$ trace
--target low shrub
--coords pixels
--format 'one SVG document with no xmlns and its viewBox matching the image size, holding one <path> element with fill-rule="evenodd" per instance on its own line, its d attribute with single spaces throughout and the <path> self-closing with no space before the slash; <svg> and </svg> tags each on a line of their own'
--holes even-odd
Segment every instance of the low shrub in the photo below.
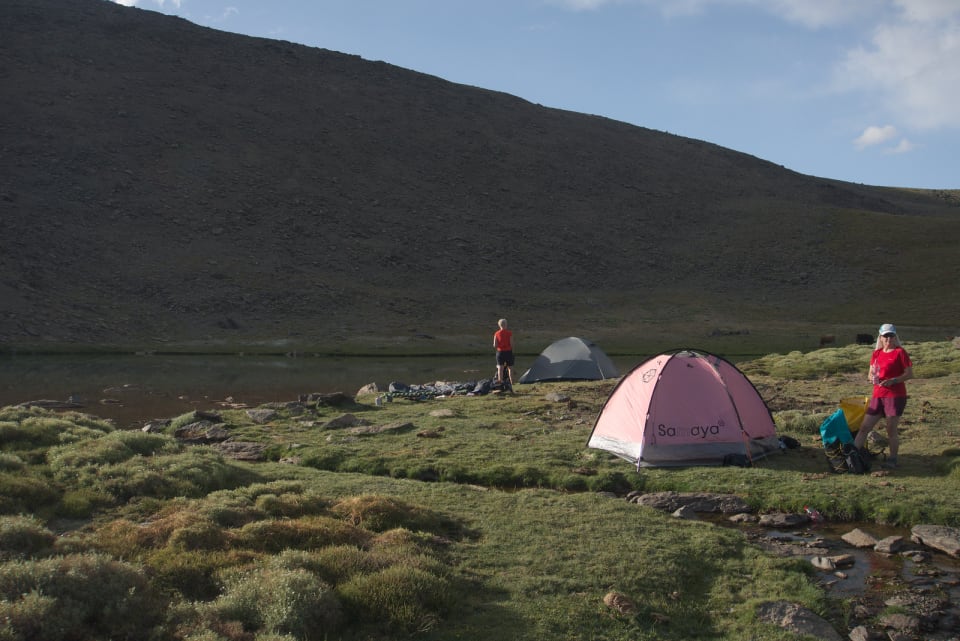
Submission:
<svg viewBox="0 0 960 641">
<path fill-rule="evenodd" d="M 339 471 L 341 465 L 352 458 L 351 452 L 343 448 L 330 447 L 305 451 L 301 456 L 301 464 L 306 467 L 320 470 L 335 471 Z"/>
<path fill-rule="evenodd" d="M 181 551 L 192 551 L 205 550 L 212 551 L 225 549 L 229 544 L 230 538 L 227 532 L 219 526 L 209 521 L 203 521 L 173 530 L 168 539 L 167 544 L 171 549 Z"/>
<path fill-rule="evenodd" d="M 369 574 L 358 574 L 336 589 L 348 611 L 363 623 L 379 623 L 390 629 L 410 633 L 426 631 L 434 627 L 446 612 L 451 602 L 451 586 L 446 579 L 417 568 L 401 566 L 394 566 Z"/>
<path fill-rule="evenodd" d="M 33 557 L 51 550 L 56 539 L 55 535 L 50 531 L 36 518 L 25 516 L 2 516 L 0 520 L 0 559 L 7 559 L 19 557 Z"/>
<path fill-rule="evenodd" d="M 452 529 L 453 525 L 446 517 L 421 507 L 408 504 L 394 498 L 375 495 L 364 495 L 344 500 L 330 507 L 330 513 L 341 518 L 354 525 L 375 532 L 381 532 L 398 527 L 433 532 Z"/>
<path fill-rule="evenodd" d="M 607 472 L 596 476 L 586 477 L 586 483 L 590 491 L 597 492 L 610 492 L 622 495 L 636 489 L 633 482 L 620 472 Z"/>
<path fill-rule="evenodd" d="M 358 574 L 374 572 L 389 566 L 388 562 L 382 558 L 352 545 L 336 545 L 325 547 L 315 551 L 286 550 L 268 560 L 270 565 L 279 569 L 301 569 L 313 573 L 330 586 L 336 586 Z"/>
<path fill-rule="evenodd" d="M 257 497 L 255 504 L 256 510 L 273 517 L 285 517 L 289 518 L 324 513 L 330 502 L 316 494 L 292 493 L 284 493 L 279 495 L 273 494 L 264 494 Z"/>
<path fill-rule="evenodd" d="M 153 584 L 157 590 L 172 595 L 176 594 L 185 599 L 197 601 L 210 601 L 220 594 L 221 587 L 218 575 L 225 570 L 242 565 L 247 565 L 256 560 L 256 556 L 248 552 L 235 551 L 184 550 L 170 547 L 149 551 L 141 560 L 150 576 Z"/>
<path fill-rule="evenodd" d="M 113 498 L 99 493 L 91 489 L 85 488 L 66 490 L 61 498 L 56 510 L 58 515 L 67 518 L 83 519 L 91 517 L 99 509 L 113 504 Z"/>
<path fill-rule="evenodd" d="M 153 627 L 162 620 L 166 602 L 159 598 L 140 568 L 96 554 L 77 554 L 33 561 L 16 561 L 0 565 L 0 621 L 7 621 L 7 638 L 53 641 L 92 638 L 149 638 Z M 26 620 L 25 613 L 33 616 L 47 613 L 47 621 Z M 44 630 L 42 637 L 34 636 L 38 625 L 53 628 Z"/>
<path fill-rule="evenodd" d="M 23 459 L 16 455 L 11 453 L 4 453 L 0 452 L 0 472 L 17 472 L 22 470 L 27 466 Z"/>
<path fill-rule="evenodd" d="M 177 454 L 169 454 L 147 457 L 136 456 L 120 463 L 91 470 L 79 470 L 77 483 L 110 495 L 123 502 L 136 497 L 170 498 L 202 496 L 212 491 L 235 486 L 243 482 L 244 472 L 225 461 L 221 455 L 207 448 L 194 447 Z"/>
<path fill-rule="evenodd" d="M 366 545 L 372 535 L 367 531 L 334 518 L 323 516 L 310 516 L 296 519 L 261 520 L 245 525 L 235 534 L 234 545 L 240 547 L 263 552 L 276 553 L 289 548 L 296 549 L 312 549 L 326 546 L 347 544 L 359 547 Z"/>
<path fill-rule="evenodd" d="M 34 513 L 47 506 L 56 504 L 60 497 L 58 489 L 46 479 L 29 474 L 2 472 L 0 476 L 0 514 Z"/>
<path fill-rule="evenodd" d="M 220 597 L 202 609 L 208 618 L 225 622 L 234 621 L 241 623 L 245 631 L 273 635 L 289 635 L 301 641 L 319 641 L 331 638 L 343 621 L 342 607 L 334 592 L 316 576 L 304 570 L 258 567 L 252 569 L 229 571 L 224 575 L 224 591 Z"/>
<path fill-rule="evenodd" d="M 570 492 L 580 492 L 588 490 L 588 478 L 578 474 L 571 473 L 556 476 L 550 481 L 553 487 L 560 490 Z"/>
</svg>

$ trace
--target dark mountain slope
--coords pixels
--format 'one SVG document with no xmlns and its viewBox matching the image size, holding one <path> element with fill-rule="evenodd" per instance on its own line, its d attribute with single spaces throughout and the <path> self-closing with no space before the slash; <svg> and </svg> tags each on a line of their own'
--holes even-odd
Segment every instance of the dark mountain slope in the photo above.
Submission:
<svg viewBox="0 0 960 641">
<path fill-rule="evenodd" d="M 660 322 L 695 332 L 712 324 L 876 322 L 878 313 L 923 326 L 953 323 L 958 304 L 926 303 L 957 280 L 960 262 L 950 239 L 960 237 L 957 210 L 940 194 L 869 187 L 809 177 L 718 146 L 596 117 L 541 107 L 517 98 L 330 51 L 206 30 L 179 19 L 98 0 L 8 0 L 0 6 L 0 271 L 0 342 L 15 346 L 70 343 L 135 345 L 244 344 L 289 339 L 304 345 L 377 344 L 390 336 L 481 334 L 501 314 L 534 333 L 631 333 L 640 322 Z M 889 264 L 905 265 L 894 283 Z"/>
</svg>

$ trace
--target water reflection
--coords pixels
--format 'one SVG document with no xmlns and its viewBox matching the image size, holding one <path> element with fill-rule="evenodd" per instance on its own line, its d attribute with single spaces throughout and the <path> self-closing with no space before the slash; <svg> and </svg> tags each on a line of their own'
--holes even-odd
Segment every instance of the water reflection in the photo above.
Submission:
<svg viewBox="0 0 960 641">
<path fill-rule="evenodd" d="M 137 356 L 133 355 L 83 356 L 18 355 L 0 358 L 0 406 L 42 399 L 62 401 L 73 398 L 83 406 L 81 410 L 106 418 L 114 418 L 121 427 L 156 418 L 173 416 L 195 409 L 210 409 L 227 399 L 253 406 L 267 402 L 296 400 L 299 394 L 341 392 L 352 394 L 370 381 L 384 387 L 392 381 L 419 384 L 440 380 L 465 381 L 492 377 L 495 368 L 492 356 L 377 358 L 369 357 L 317 357 L 162 355 Z M 626 372 L 637 362 L 628 356 L 615 364 Z M 518 372 L 531 363 L 518 362 Z"/>
</svg>

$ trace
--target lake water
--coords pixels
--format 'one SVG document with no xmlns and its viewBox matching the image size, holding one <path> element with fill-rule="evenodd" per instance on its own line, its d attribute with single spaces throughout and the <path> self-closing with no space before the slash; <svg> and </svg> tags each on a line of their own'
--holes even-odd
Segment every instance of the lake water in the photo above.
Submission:
<svg viewBox="0 0 960 641">
<path fill-rule="evenodd" d="M 81 411 L 117 421 L 118 426 L 127 427 L 155 418 L 172 417 L 194 409 L 213 409 L 228 399 L 251 406 L 267 402 L 296 400 L 300 394 L 342 392 L 352 395 L 364 385 L 375 381 L 383 390 L 393 380 L 415 385 L 437 381 L 466 381 L 490 378 L 495 372 L 494 356 L 396 358 L 168 355 L 52 356 L 15 355 L 0 358 L 0 406 L 42 399 L 64 401 L 72 398 L 82 405 Z M 624 374 L 641 361 L 643 357 L 611 358 Z M 515 377 L 519 376 L 534 360 L 533 356 L 518 359 Z"/>
</svg>

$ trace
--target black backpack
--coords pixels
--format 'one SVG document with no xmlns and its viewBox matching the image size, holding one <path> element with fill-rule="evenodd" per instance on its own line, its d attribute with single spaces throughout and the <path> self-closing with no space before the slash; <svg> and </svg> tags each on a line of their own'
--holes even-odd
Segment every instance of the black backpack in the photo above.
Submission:
<svg viewBox="0 0 960 641">
<path fill-rule="evenodd" d="M 826 453 L 832 472 L 839 473 L 864 474 L 869 473 L 871 468 L 870 455 L 862 449 L 856 447 L 853 443 L 847 442 L 827 449 Z"/>
</svg>

